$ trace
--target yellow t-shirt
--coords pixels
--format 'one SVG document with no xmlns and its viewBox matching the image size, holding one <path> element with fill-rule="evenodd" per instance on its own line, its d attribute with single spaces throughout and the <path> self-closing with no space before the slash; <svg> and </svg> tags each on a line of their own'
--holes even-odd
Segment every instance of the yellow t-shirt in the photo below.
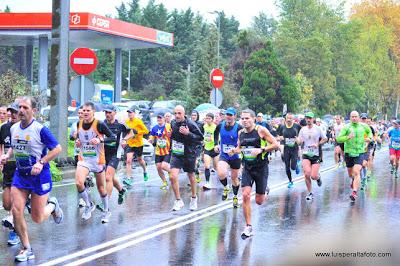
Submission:
<svg viewBox="0 0 400 266">
<path fill-rule="evenodd" d="M 129 119 L 125 121 L 126 126 L 130 129 L 133 129 L 137 131 L 137 132 L 134 137 L 128 140 L 127 141 L 128 146 L 131 147 L 141 147 L 144 145 L 143 142 L 143 135 L 147 134 L 150 132 L 144 124 L 142 120 L 138 118 L 135 118 L 132 120 Z"/>
</svg>

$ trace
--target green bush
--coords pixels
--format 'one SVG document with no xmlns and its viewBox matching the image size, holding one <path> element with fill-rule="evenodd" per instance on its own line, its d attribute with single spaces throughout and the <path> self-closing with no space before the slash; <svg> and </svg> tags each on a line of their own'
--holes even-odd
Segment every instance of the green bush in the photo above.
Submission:
<svg viewBox="0 0 400 266">
<path fill-rule="evenodd" d="M 62 173 L 57 167 L 55 162 L 53 161 L 51 161 L 49 162 L 50 166 L 50 170 L 52 178 L 53 183 L 54 182 L 58 182 L 62 180 Z"/>
</svg>

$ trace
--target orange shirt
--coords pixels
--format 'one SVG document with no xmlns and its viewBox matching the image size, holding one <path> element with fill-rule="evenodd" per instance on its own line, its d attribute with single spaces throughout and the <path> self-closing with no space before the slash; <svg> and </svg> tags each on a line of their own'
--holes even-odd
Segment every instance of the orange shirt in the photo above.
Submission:
<svg viewBox="0 0 400 266">
<path fill-rule="evenodd" d="M 150 132 L 144 124 L 142 120 L 138 118 L 135 118 L 132 120 L 129 119 L 125 121 L 127 128 L 136 130 L 137 132 L 133 138 L 127 140 L 127 145 L 130 147 L 141 147 L 144 145 L 143 142 L 143 135 L 147 134 Z"/>
</svg>

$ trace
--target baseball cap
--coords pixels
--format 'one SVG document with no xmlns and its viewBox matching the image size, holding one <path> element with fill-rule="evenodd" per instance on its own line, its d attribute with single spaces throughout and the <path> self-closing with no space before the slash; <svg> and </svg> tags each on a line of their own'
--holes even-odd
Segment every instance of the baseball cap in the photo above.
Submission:
<svg viewBox="0 0 400 266">
<path fill-rule="evenodd" d="M 19 107 L 18 103 L 15 102 L 11 104 L 7 107 L 7 111 L 13 111 L 17 112 L 19 111 Z"/>
<path fill-rule="evenodd" d="M 126 111 L 130 113 L 132 112 L 136 112 L 136 106 L 134 106 L 136 105 L 132 106 Z"/>
<path fill-rule="evenodd" d="M 305 115 L 305 117 L 314 118 L 315 116 L 313 112 L 307 112 Z"/>
<path fill-rule="evenodd" d="M 157 118 L 164 118 L 164 115 L 166 115 L 162 112 L 158 112 L 156 115 Z"/>
<path fill-rule="evenodd" d="M 321 122 L 321 119 L 320 118 L 316 118 L 316 122 Z"/>
<path fill-rule="evenodd" d="M 107 112 L 111 112 L 116 111 L 116 107 L 114 105 L 110 104 L 106 106 L 103 110 L 103 111 Z"/>
<path fill-rule="evenodd" d="M 263 117 L 263 114 L 261 112 L 257 114 L 257 117 Z"/>
<path fill-rule="evenodd" d="M 360 118 L 364 119 L 363 118 L 365 119 L 368 118 L 368 115 L 365 113 L 361 113 Z"/>
<path fill-rule="evenodd" d="M 228 107 L 230 108 L 227 108 L 226 112 L 227 116 L 228 114 L 231 115 L 236 115 L 236 109 L 232 107 Z"/>
</svg>

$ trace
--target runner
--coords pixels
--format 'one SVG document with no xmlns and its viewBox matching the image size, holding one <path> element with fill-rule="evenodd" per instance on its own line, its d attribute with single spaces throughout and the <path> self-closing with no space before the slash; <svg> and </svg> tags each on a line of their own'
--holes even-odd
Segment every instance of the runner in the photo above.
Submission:
<svg viewBox="0 0 400 266">
<path fill-rule="evenodd" d="M 239 205 L 237 196 L 240 186 L 238 175 L 241 168 L 241 160 L 238 154 L 231 154 L 231 150 L 236 148 L 238 141 L 238 132 L 243 128 L 236 121 L 236 109 L 230 106 L 225 113 L 225 120 L 217 126 L 215 132 L 214 137 L 214 141 L 215 145 L 214 150 L 215 152 L 220 153 L 217 169 L 218 176 L 224 188 L 222 196 L 223 201 L 227 200 L 230 190 L 228 186 L 227 175 L 228 177 L 228 166 L 231 171 L 232 188 L 234 196 L 233 199 L 233 205 L 236 209 Z M 218 146 L 218 140 L 220 140 L 219 144 Z"/>
<path fill-rule="evenodd" d="M 199 183 L 200 183 L 202 179 L 201 179 L 199 171 L 200 164 L 202 156 L 203 150 L 203 145 L 201 142 L 196 149 L 196 165 L 195 172 L 196 182 Z M 194 110 L 193 110 L 191 114 L 191 120 L 196 123 L 199 129 L 201 130 L 202 134 L 204 134 L 203 125 L 204 124 L 200 121 L 199 120 L 199 115 L 198 111 Z"/>
<path fill-rule="evenodd" d="M 280 136 L 276 138 L 283 141 L 284 145 L 283 159 L 285 164 L 286 173 L 289 180 L 288 187 L 289 188 L 293 187 L 292 175 L 291 170 L 296 171 L 297 175 L 300 171 L 297 163 L 299 156 L 299 149 L 296 140 L 299 134 L 301 127 L 293 122 L 293 114 L 287 113 L 285 117 L 285 124 L 280 126 L 277 131 L 278 136 Z"/>
<path fill-rule="evenodd" d="M 104 123 L 94 118 L 94 114 L 95 108 L 93 103 L 88 102 L 83 105 L 83 118 L 79 123 L 77 131 L 77 135 L 76 146 L 80 148 L 79 163 L 78 161 L 75 177 L 76 184 L 79 195 L 84 200 L 86 205 L 82 217 L 83 220 L 87 220 L 91 218 L 91 213 L 95 208 L 95 204 L 90 200 L 90 196 L 87 189 L 84 184 L 85 181 L 90 172 L 94 173 L 96 180 L 97 189 L 101 198 L 104 209 L 101 221 L 103 223 L 108 223 L 111 213 L 109 210 L 109 199 L 108 194 L 105 188 L 105 165 L 106 163 L 104 151 L 104 135 L 108 137 L 110 141 L 115 141 L 116 137 Z"/>
<path fill-rule="evenodd" d="M 136 117 L 136 111 L 133 105 L 131 108 L 127 110 L 129 119 L 125 120 L 125 126 L 132 131 L 123 138 L 127 141 L 127 145 L 125 149 L 126 157 L 126 173 L 127 175 L 123 182 L 126 186 L 131 187 L 133 183 L 132 167 L 132 163 L 134 155 L 135 155 L 139 164 L 143 170 L 143 175 L 144 181 L 148 181 L 149 176 L 148 176 L 146 167 L 146 163 L 143 158 L 143 136 L 149 133 L 148 129 L 144 124 L 142 120 Z"/>
<path fill-rule="evenodd" d="M 391 174 L 395 174 L 394 175 L 396 179 L 398 176 L 398 171 L 400 156 L 400 120 L 395 120 L 393 123 L 394 127 L 388 132 L 389 142 L 390 161 L 391 165 Z"/>
<path fill-rule="evenodd" d="M 7 243 L 10 245 L 16 245 L 20 243 L 20 240 L 15 230 L 13 222 L 13 217 L 11 213 L 11 187 L 13 179 L 14 174 L 16 169 L 16 162 L 14 156 L 8 160 L 8 161 L 4 166 L 0 164 L 0 169 L 2 169 L 3 177 L 3 195 L 2 193 L 3 208 L 10 214 L 2 220 L 2 224 L 10 230 L 8 239 Z M 9 149 L 11 148 L 11 133 L 10 129 L 18 120 L 18 105 L 14 103 L 8 107 L 6 111 L 10 113 L 10 121 L 2 125 L 0 131 L 0 154 L 7 154 Z"/>
<path fill-rule="evenodd" d="M 8 122 L 7 107 L 8 106 L 3 105 L 1 106 L 0 107 L 0 125 L 4 123 Z"/>
<path fill-rule="evenodd" d="M 243 205 L 243 212 L 246 224 L 242 233 L 241 236 L 244 240 L 252 235 L 251 214 L 251 193 L 253 183 L 256 183 L 256 193 L 255 200 L 258 205 L 262 205 L 265 199 L 265 194 L 269 194 L 268 183 L 268 176 L 269 172 L 268 167 L 268 160 L 266 154 L 269 151 L 278 149 L 279 144 L 266 128 L 255 124 L 255 115 L 254 111 L 248 109 L 241 112 L 241 120 L 245 129 L 240 130 L 239 133 L 238 147 L 229 151 L 230 155 L 242 153 L 244 166 L 241 183 L 242 187 Z"/>
<path fill-rule="evenodd" d="M 121 137 L 129 131 L 124 125 L 120 123 L 115 119 L 116 113 L 116 107 L 113 105 L 108 105 L 104 110 L 106 118 L 104 121 L 105 125 L 110 129 L 113 134 L 111 138 L 106 137 L 104 141 L 106 168 L 106 187 L 107 193 L 109 198 L 111 198 L 113 187 L 117 188 L 118 194 L 118 203 L 120 206 L 123 202 L 126 195 L 126 189 L 122 187 L 118 179 L 115 175 L 116 171 L 117 171 L 122 152 L 121 150 L 120 141 L 123 142 L 125 141 Z"/>
<path fill-rule="evenodd" d="M 172 140 L 171 151 L 172 152 L 171 159 L 170 181 L 176 198 L 172 211 L 178 211 L 184 207 L 184 203 L 181 198 L 179 190 L 179 182 L 178 177 L 180 169 L 187 173 L 191 186 L 191 193 L 190 210 L 193 211 L 197 209 L 196 183 L 194 171 L 195 171 L 196 157 L 195 152 L 197 146 L 201 143 L 203 136 L 197 125 L 192 121 L 186 118 L 184 107 L 180 105 L 177 105 L 174 110 L 175 119 L 171 122 L 172 131 L 171 142 Z"/>
<path fill-rule="evenodd" d="M 360 173 L 364 156 L 366 142 L 370 142 L 373 136 L 370 127 L 367 125 L 359 122 L 359 115 L 357 111 L 352 111 L 350 114 L 351 123 L 345 126 L 335 140 L 339 143 L 344 143 L 344 148 L 346 165 L 348 170 L 349 177 L 352 179 L 351 184 L 352 192 L 350 196 L 351 201 L 354 202 L 358 196 L 357 195 L 358 188 L 360 187 L 361 177 L 361 173 Z"/>
<path fill-rule="evenodd" d="M 344 162 L 344 143 L 338 143 L 335 139 L 335 143 L 334 154 L 335 162 L 338 168 L 342 162 L 343 167 L 345 165 Z M 344 126 L 344 124 L 342 121 L 342 117 L 339 115 L 338 114 L 335 118 L 335 123 L 333 129 L 333 134 L 335 138 L 338 136 L 339 136 L 340 132 Z"/>
<path fill-rule="evenodd" d="M 214 122 L 214 114 L 210 113 L 209 112 L 206 116 L 205 123 L 203 126 L 204 134 L 204 157 L 205 177 L 206 181 L 202 188 L 205 190 L 209 190 L 211 187 L 210 183 L 211 169 L 211 162 L 213 162 L 213 165 L 214 169 L 218 169 L 217 165 L 218 165 L 219 154 L 216 152 L 214 150 L 215 143 L 214 143 L 216 127 L 217 127 L 215 123 Z"/>
<path fill-rule="evenodd" d="M 158 173 L 162 181 L 162 185 L 160 188 L 164 190 L 168 189 L 168 184 L 164 172 L 165 170 L 168 174 L 170 171 L 170 141 L 172 130 L 170 124 L 166 124 L 164 119 L 165 115 L 161 113 L 157 114 L 157 124 L 151 129 L 150 138 L 150 142 L 156 147 L 155 154 L 155 162 Z"/>
<path fill-rule="evenodd" d="M 305 182 L 307 187 L 308 193 L 306 200 L 310 201 L 313 199 L 312 186 L 312 180 L 316 180 L 319 187 L 323 184 L 319 174 L 320 162 L 319 146 L 326 142 L 327 140 L 326 136 L 322 129 L 313 123 L 314 117 L 314 113 L 308 111 L 305 115 L 307 126 L 303 127 L 300 131 L 297 141 L 299 145 L 303 145 L 302 165 L 305 178 Z"/>
<path fill-rule="evenodd" d="M 12 205 L 12 213 L 14 220 L 14 227 L 20 238 L 23 247 L 15 258 L 18 261 L 26 261 L 35 257 L 29 241 L 27 225 L 24 215 L 25 204 L 30 194 L 31 196 L 31 217 L 34 222 L 42 224 L 51 214 L 57 224 L 61 223 L 63 219 L 63 212 L 56 198 L 54 197 L 49 198 L 48 194 L 52 188 L 52 183 L 49 162 L 55 158 L 61 151 L 61 147 L 48 128 L 42 125 L 34 119 L 34 114 L 37 110 L 37 101 L 32 97 L 25 96 L 19 99 L 19 108 L 18 115 L 20 122 L 15 123 L 11 128 L 11 142 L 12 146 L 7 153 L 1 156 L 1 163 L 4 165 L 14 154 L 16 161 L 16 170 L 13 178 L 11 191 Z"/>
</svg>

